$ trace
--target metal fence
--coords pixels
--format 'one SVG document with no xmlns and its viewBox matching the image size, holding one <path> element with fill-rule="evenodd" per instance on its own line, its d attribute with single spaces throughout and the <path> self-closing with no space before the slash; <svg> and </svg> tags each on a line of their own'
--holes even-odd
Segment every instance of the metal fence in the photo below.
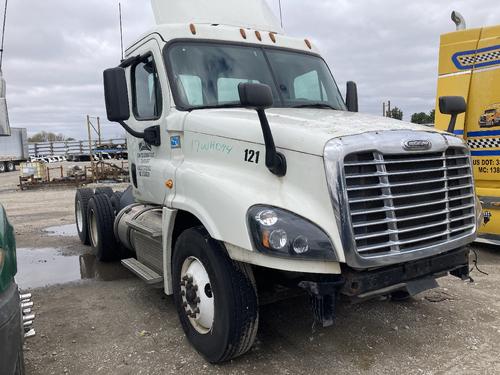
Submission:
<svg viewBox="0 0 500 375">
<path fill-rule="evenodd" d="M 90 145 L 88 140 L 86 141 L 59 141 L 51 142 L 29 143 L 29 155 L 33 157 L 58 156 L 79 155 L 90 155 Z M 92 142 L 92 149 L 93 153 L 104 152 L 109 152 L 126 151 L 127 147 L 127 143 L 125 138 L 118 138 L 116 139 L 105 140 L 98 142 L 97 140 Z"/>
</svg>

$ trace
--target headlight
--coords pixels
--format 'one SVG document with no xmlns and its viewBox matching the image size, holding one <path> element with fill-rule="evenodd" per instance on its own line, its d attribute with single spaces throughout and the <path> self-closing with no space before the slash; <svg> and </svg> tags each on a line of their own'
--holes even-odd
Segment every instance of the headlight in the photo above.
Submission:
<svg viewBox="0 0 500 375">
<path fill-rule="evenodd" d="M 248 223 L 253 243 L 256 249 L 261 252 L 270 255 L 290 258 L 305 259 L 338 260 L 332 244 L 326 233 L 311 222 L 304 218 L 285 210 L 272 207 L 258 205 L 251 208 L 248 212 Z"/>
</svg>

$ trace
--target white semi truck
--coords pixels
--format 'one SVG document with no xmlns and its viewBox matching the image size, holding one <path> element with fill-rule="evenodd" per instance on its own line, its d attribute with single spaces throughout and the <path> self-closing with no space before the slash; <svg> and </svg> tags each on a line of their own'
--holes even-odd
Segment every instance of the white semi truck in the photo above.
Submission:
<svg viewBox="0 0 500 375">
<path fill-rule="evenodd" d="M 357 302 L 383 294 L 402 299 L 436 286 L 436 278 L 450 274 L 467 280 L 469 273 L 468 246 L 475 238 L 480 212 L 474 189 L 469 150 L 462 140 L 450 134 L 417 125 L 358 113 L 356 84 L 349 82 L 344 100 L 324 59 L 310 40 L 287 37 L 263 0 L 212 0 L 208 9 L 202 0 L 169 1 L 152 0 L 157 26 L 130 46 L 121 65 L 103 72 L 108 120 L 120 123 L 127 132 L 132 186 L 125 192 L 78 190 L 74 203 L 80 239 L 93 247 L 100 261 L 118 260 L 148 283 L 161 284 L 167 294 L 173 296 L 182 326 L 192 346 L 213 364 L 239 356 L 251 348 L 259 325 L 258 293 L 277 283 L 305 290 L 310 295 L 314 318 L 325 326 L 333 324 L 336 303 L 341 295 Z M 441 112 L 451 114 L 450 128 L 463 107 L 463 100 L 445 96 Z"/>
</svg>

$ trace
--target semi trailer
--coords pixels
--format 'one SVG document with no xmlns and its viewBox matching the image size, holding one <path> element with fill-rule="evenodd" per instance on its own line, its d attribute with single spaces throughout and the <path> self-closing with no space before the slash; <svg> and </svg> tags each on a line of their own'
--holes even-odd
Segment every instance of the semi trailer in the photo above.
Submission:
<svg viewBox="0 0 500 375">
<path fill-rule="evenodd" d="M 264 0 L 213 0 L 209 7 L 201 0 L 166 1 L 151 0 L 157 24 L 127 49 L 125 59 L 103 73 L 108 120 L 119 123 L 127 132 L 131 185 L 125 192 L 78 190 L 75 199 L 75 214 L 80 240 L 92 247 L 100 261 L 119 261 L 147 283 L 161 286 L 167 295 L 173 295 L 182 328 L 194 348 L 213 364 L 239 357 L 253 346 L 259 320 L 259 294 L 279 284 L 308 293 L 314 319 L 325 327 L 334 324 L 336 304 L 342 299 L 358 302 L 379 296 L 403 299 L 437 286 L 436 279 L 450 274 L 465 280 L 469 275 L 469 249 L 482 216 L 475 193 L 470 152 L 465 142 L 451 133 L 413 124 L 359 113 L 356 83 L 348 82 L 344 100 L 325 60 L 310 39 L 287 37 Z M 465 109 L 464 98 L 442 97 L 442 108 L 450 117 L 450 128 Z"/>
<path fill-rule="evenodd" d="M 500 245 L 500 87 L 500 25 L 467 29 L 464 17 L 453 11 L 452 18 L 457 26 L 457 30 L 441 36 L 439 62 L 438 97 L 446 95 L 459 95 L 467 99 L 467 113 L 458 117 L 454 133 L 468 143 L 471 150 L 476 192 L 481 202 L 484 213 L 484 220 L 479 229 L 477 241 L 496 245 Z M 436 128 L 445 130 L 448 126 L 448 116 L 440 112 L 438 102 L 436 112 Z"/>
<path fill-rule="evenodd" d="M 11 128 L 9 136 L 0 137 L 0 173 L 14 171 L 19 164 L 28 160 L 29 156 L 27 130 L 24 128 Z"/>
</svg>

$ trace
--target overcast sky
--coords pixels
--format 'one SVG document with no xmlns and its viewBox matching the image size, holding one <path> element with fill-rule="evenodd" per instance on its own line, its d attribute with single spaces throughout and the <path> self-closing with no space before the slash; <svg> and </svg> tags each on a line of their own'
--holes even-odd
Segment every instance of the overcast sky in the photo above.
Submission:
<svg viewBox="0 0 500 375">
<path fill-rule="evenodd" d="M 357 81 L 360 98 L 360 111 L 381 115 L 382 102 L 389 100 L 403 110 L 407 120 L 413 112 L 430 111 L 434 107 L 439 41 L 440 34 L 455 30 L 449 16 L 452 10 L 459 10 L 466 18 L 468 27 L 500 24 L 500 6 L 498 0 L 422 0 L 414 1 L 392 0 L 282 0 L 285 31 L 290 35 L 311 38 L 319 47 L 330 66 L 342 91 L 347 80 Z M 85 118 L 87 114 L 105 117 L 101 71 L 118 63 L 120 56 L 118 17 L 118 0 L 17 0 L 9 2 L 9 8 L 3 71 L 8 85 L 8 101 L 12 126 L 27 127 L 30 134 L 42 130 L 53 131 L 77 138 L 86 137 Z M 149 0 L 122 0 L 125 30 L 125 45 L 154 24 Z M 104 124 L 105 137 L 113 137 L 124 133 L 118 125 Z M 278 0 L 268 0 L 278 15 Z"/>
</svg>

